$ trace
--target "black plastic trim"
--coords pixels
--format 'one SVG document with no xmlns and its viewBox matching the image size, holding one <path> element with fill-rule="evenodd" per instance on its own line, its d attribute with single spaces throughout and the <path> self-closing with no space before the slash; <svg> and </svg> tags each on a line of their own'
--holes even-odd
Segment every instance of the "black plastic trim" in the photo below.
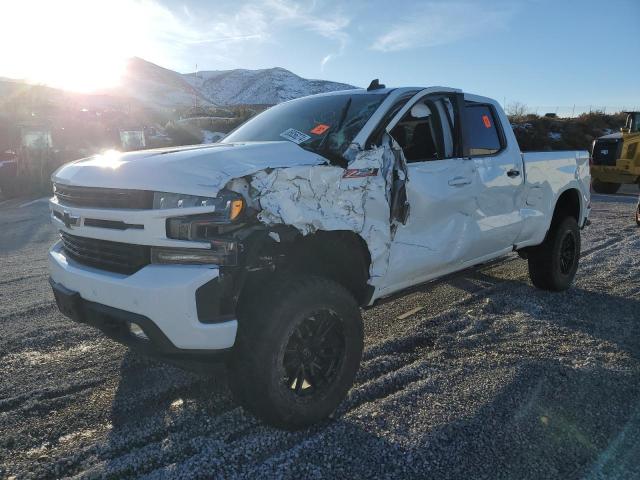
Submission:
<svg viewBox="0 0 640 480">
<path fill-rule="evenodd" d="M 197 289 L 195 294 L 198 319 L 201 323 L 211 324 L 224 322 L 235 318 L 232 308 L 234 304 L 231 291 L 232 283 L 231 275 L 225 275 L 214 278 Z"/>
<path fill-rule="evenodd" d="M 92 227 L 110 229 L 120 230 L 135 229 L 144 229 L 144 224 L 130 224 L 123 221 L 109 220 L 89 218 L 85 218 L 82 224 L 86 227 Z"/>
<path fill-rule="evenodd" d="M 153 206 L 154 191 L 138 190 L 77 186 L 67 185 L 59 183 L 54 183 L 54 194 L 61 205 L 91 208 L 130 209 L 151 209 Z"/>
</svg>

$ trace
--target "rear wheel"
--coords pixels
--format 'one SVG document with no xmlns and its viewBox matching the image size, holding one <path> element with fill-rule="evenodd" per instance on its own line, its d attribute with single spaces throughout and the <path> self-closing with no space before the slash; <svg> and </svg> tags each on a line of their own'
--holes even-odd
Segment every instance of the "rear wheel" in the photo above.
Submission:
<svg viewBox="0 0 640 480">
<path fill-rule="evenodd" d="M 319 277 L 292 277 L 277 282 L 241 321 L 230 366 L 230 386 L 235 397 L 240 404 L 267 423 L 280 428 L 293 429 L 302 428 L 328 417 L 343 399 L 351 386 L 360 363 L 363 347 L 363 328 L 359 307 L 350 293 L 336 282 Z"/>
<path fill-rule="evenodd" d="M 560 221 L 554 222 L 543 244 L 533 248 L 528 255 L 529 274 L 533 284 L 538 288 L 546 290 L 559 291 L 567 289 L 573 281 L 578 267 L 581 243 L 579 230 L 575 217 L 566 217 Z"/>
<path fill-rule="evenodd" d="M 620 183 L 605 182 L 597 180 L 594 180 L 592 183 L 593 190 L 597 193 L 604 194 L 615 194 L 619 189 L 621 185 Z"/>
</svg>

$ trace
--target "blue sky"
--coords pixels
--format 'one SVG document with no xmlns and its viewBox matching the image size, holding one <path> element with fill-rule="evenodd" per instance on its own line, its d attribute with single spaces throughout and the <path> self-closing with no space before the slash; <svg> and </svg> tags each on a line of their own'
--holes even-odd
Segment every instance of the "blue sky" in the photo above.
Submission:
<svg viewBox="0 0 640 480">
<path fill-rule="evenodd" d="M 549 0 L 492 1 L 366 1 L 336 2 L 320 1 L 292 4 L 281 1 L 263 2 L 214 2 L 195 0 L 186 2 L 170 0 L 165 4 L 178 15 L 191 20 L 195 28 L 206 30 L 209 22 L 225 24 L 226 39 L 221 42 L 212 41 L 190 48 L 172 67 L 185 71 L 197 62 L 200 68 L 258 68 L 282 66 L 306 77 L 332 79 L 365 87 L 374 76 L 389 85 L 440 85 L 455 86 L 510 102 L 517 101 L 536 106 L 581 105 L 640 106 L 640 0 L 589 1 Z"/>
<path fill-rule="evenodd" d="M 79 63 L 72 54 L 104 64 L 118 57 L 136 55 L 180 72 L 218 69 L 284 67 L 304 77 L 330 79 L 365 87 L 374 76 L 388 85 L 437 85 L 454 86 L 509 102 L 518 101 L 534 106 L 640 106 L 640 64 L 637 60 L 640 49 L 640 0 L 580 1 L 567 0 L 461 1 L 331 1 L 323 0 L 294 2 L 290 0 L 113 0 L 109 2 L 62 0 L 53 2 L 60 22 L 71 21 L 69 26 L 47 21 L 44 30 L 52 23 L 58 31 L 66 31 L 67 38 L 58 51 L 69 52 L 67 59 L 51 59 L 72 69 Z M 0 63 L 0 75 L 47 78 L 29 71 L 34 62 L 17 61 L 29 57 L 17 48 L 14 57 Z M 19 25 L 33 9 L 26 4 L 34 0 L 14 1 L 14 15 L 9 8 L 7 24 Z M 36 49 L 54 37 L 39 39 Z"/>
</svg>

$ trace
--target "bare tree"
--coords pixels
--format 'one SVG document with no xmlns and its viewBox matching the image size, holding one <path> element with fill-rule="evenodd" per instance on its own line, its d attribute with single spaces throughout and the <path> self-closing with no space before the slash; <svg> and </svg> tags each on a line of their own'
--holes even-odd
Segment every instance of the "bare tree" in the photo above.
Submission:
<svg viewBox="0 0 640 480">
<path fill-rule="evenodd" d="M 525 104 L 518 102 L 512 102 L 506 106 L 506 112 L 509 117 L 516 120 L 521 119 L 526 116 L 529 112 L 528 108 Z"/>
</svg>

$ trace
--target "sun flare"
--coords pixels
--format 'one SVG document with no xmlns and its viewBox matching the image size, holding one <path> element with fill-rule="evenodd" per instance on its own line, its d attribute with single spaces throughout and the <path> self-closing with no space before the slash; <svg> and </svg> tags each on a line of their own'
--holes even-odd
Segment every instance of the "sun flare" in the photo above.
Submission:
<svg viewBox="0 0 640 480">
<path fill-rule="evenodd" d="M 11 20 L 4 22 L 0 32 L 0 41 L 3 46 L 2 63 L 11 69 L 4 75 L 68 90 L 90 92 L 117 86 L 124 71 L 128 57 L 141 54 L 152 55 L 154 50 L 148 34 L 157 6 L 150 2 L 131 0 L 115 0 L 108 2 L 99 2 L 91 0 L 66 0 L 46 2 L 31 0 L 3 4 L 3 17 Z"/>
</svg>

